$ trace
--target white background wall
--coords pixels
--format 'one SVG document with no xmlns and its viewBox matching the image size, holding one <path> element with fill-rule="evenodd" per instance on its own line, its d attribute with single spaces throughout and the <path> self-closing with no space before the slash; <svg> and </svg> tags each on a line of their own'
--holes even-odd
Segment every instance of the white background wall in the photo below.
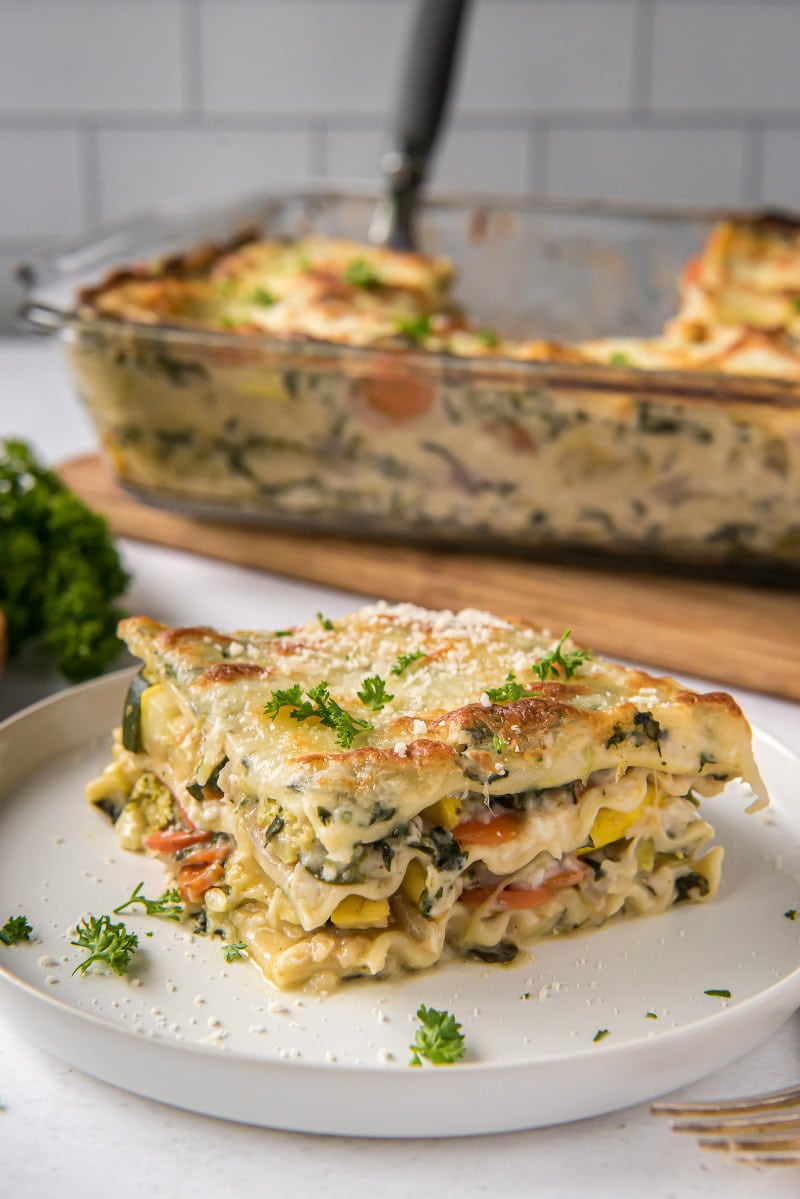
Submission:
<svg viewBox="0 0 800 1199">
<path fill-rule="evenodd" d="M 18 294 L 9 277 L 13 265 L 31 248 L 53 237 L 75 234 L 161 199 L 214 200 L 313 178 L 375 179 L 386 135 L 415 0 L 0 0 L 0 328 L 8 330 Z M 475 0 L 469 42 L 452 111 L 452 125 L 437 162 L 435 182 L 447 186 L 734 205 L 766 202 L 800 206 L 800 0 Z"/>
</svg>

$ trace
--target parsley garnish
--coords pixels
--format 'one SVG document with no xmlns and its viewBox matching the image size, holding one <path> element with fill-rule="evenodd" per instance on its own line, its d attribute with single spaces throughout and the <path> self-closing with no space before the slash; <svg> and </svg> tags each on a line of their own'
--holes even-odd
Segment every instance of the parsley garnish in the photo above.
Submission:
<svg viewBox="0 0 800 1199">
<path fill-rule="evenodd" d="M 532 993 L 530 992 L 526 992 L 521 995 L 521 999 L 524 1000 L 528 1000 L 532 998 Z"/>
<path fill-rule="evenodd" d="M 487 689 L 486 693 L 491 701 L 495 703 L 519 699 L 530 694 L 523 685 L 516 681 L 515 672 L 509 672 L 506 682 L 501 686 L 495 688 Z"/>
<path fill-rule="evenodd" d="M 795 312 L 800 313 L 800 297 L 795 297 L 792 302 L 793 306 Z"/>
<path fill-rule="evenodd" d="M 410 1066 L 421 1066 L 423 1057 L 434 1065 L 451 1064 L 463 1057 L 465 1050 L 464 1038 L 461 1027 L 452 1014 L 421 1005 L 416 1014 L 420 1024 L 413 1044 L 409 1046 L 412 1053 Z"/>
<path fill-rule="evenodd" d="M 401 676 L 408 667 L 415 661 L 426 656 L 425 652 L 421 650 L 417 650 L 406 654 L 400 654 L 390 672 L 393 676 Z"/>
<path fill-rule="evenodd" d="M 139 882 L 129 898 L 122 904 L 113 910 L 113 914 L 121 914 L 133 904 L 141 904 L 144 908 L 147 915 L 178 921 L 183 917 L 184 909 L 181 900 L 180 892 L 176 889 L 166 889 L 157 900 L 150 900 L 140 894 L 145 883 Z"/>
<path fill-rule="evenodd" d="M 293 630 L 289 629 L 284 629 L 280 630 L 274 630 L 274 637 L 281 638 L 293 635 L 292 634 Z"/>
<path fill-rule="evenodd" d="M 329 619 L 323 616 L 322 612 L 317 612 L 316 617 L 322 628 L 329 631 L 334 629 L 334 623 Z"/>
<path fill-rule="evenodd" d="M 247 947 L 245 942 L 237 942 L 235 943 L 227 944 L 223 946 L 223 955 L 228 963 L 243 957 Z"/>
<path fill-rule="evenodd" d="M 257 286 L 250 295 L 250 302 L 264 306 L 270 306 L 276 303 L 276 297 L 262 286 Z"/>
<path fill-rule="evenodd" d="M 704 995 L 729 999 L 731 998 L 731 992 L 727 989 L 709 989 L 704 991 Z"/>
<path fill-rule="evenodd" d="M 430 315 L 421 315 L 410 318 L 397 318 L 396 325 L 398 332 L 414 342 L 421 343 L 431 336 L 432 332 Z"/>
<path fill-rule="evenodd" d="M 797 920 L 798 914 L 797 910 L 793 909 L 789 909 L 783 914 L 786 918 L 793 921 Z"/>
<path fill-rule="evenodd" d="M 76 929 L 77 937 L 71 944 L 89 950 L 89 956 L 76 967 L 72 974 L 79 972 L 83 975 L 94 961 L 105 961 L 117 975 L 127 974 L 130 959 L 138 947 L 138 936 L 134 933 L 128 933 L 124 923 L 113 924 L 107 914 L 98 918 L 93 916 L 83 919 Z"/>
<path fill-rule="evenodd" d="M 231 329 L 235 327 L 237 322 L 233 318 L 226 315 L 219 318 L 219 322 L 220 326 L 227 329 Z"/>
<path fill-rule="evenodd" d="M 308 699 L 304 699 L 300 684 L 294 684 L 292 688 L 274 691 L 270 701 L 264 708 L 265 715 L 274 716 L 285 706 L 293 709 L 290 713 L 291 718 L 300 721 L 315 717 L 324 725 L 334 730 L 340 745 L 345 748 L 350 747 L 356 735 L 373 727 L 369 721 L 354 716 L 342 708 L 329 694 L 327 681 L 323 682 L 308 690 Z"/>
<path fill-rule="evenodd" d="M 610 1034 L 608 1029 L 598 1029 L 593 1038 L 593 1042 L 598 1042 Z"/>
<path fill-rule="evenodd" d="M 380 278 L 370 263 L 360 257 L 353 260 L 346 269 L 344 277 L 347 283 L 352 286 L 364 289 L 370 289 L 380 286 L 381 282 Z"/>
<path fill-rule="evenodd" d="M 658 1017 L 656 1013 L 651 1011 L 649 1011 L 645 1013 L 646 1018 L 651 1019 L 658 1019 Z"/>
<path fill-rule="evenodd" d="M 625 352 L 616 351 L 610 356 L 609 363 L 610 365 L 619 366 L 625 366 L 630 365 L 630 358 Z"/>
<path fill-rule="evenodd" d="M 379 675 L 364 678 L 362 682 L 362 688 L 357 694 L 365 705 L 375 711 L 379 711 L 395 697 L 386 692 L 386 683 Z"/>
<path fill-rule="evenodd" d="M 492 348 L 498 345 L 499 339 L 496 333 L 492 330 L 488 328 L 480 330 L 477 334 L 478 341 L 487 347 Z"/>
<path fill-rule="evenodd" d="M 558 678 L 562 670 L 565 678 L 569 678 L 573 676 L 581 665 L 591 657 L 591 652 L 583 650 L 575 650 L 562 653 L 562 646 L 571 633 L 569 628 L 562 636 L 553 650 L 543 656 L 537 663 L 532 666 L 532 670 L 543 682 L 549 677 Z"/>
<path fill-rule="evenodd" d="M 500 734 L 495 733 L 492 738 L 492 745 L 496 753 L 501 754 L 505 748 L 506 744 L 506 739 Z"/>
<path fill-rule="evenodd" d="M 10 916 L 0 930 L 0 941 L 9 946 L 22 941 L 29 941 L 32 928 L 24 914 L 17 916 Z"/>
</svg>

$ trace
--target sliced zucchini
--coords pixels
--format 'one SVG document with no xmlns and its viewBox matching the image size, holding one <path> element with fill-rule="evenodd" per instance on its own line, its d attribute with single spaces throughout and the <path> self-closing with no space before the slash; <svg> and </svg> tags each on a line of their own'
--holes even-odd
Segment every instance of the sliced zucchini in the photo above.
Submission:
<svg viewBox="0 0 800 1199">
<path fill-rule="evenodd" d="M 129 687 L 124 704 L 122 720 L 122 742 L 125 749 L 131 752 L 138 753 L 142 752 L 141 717 L 141 701 L 144 693 L 150 685 L 140 670 L 134 678 Z"/>
</svg>

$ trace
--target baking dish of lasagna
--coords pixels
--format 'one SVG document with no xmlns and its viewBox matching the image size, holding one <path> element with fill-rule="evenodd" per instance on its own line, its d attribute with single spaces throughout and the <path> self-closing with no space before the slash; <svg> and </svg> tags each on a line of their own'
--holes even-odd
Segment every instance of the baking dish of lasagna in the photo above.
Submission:
<svg viewBox="0 0 800 1199">
<path fill-rule="evenodd" d="M 362 243 L 373 200 L 336 192 L 282 196 L 202 221 L 179 217 L 141 223 L 28 271 L 38 281 L 27 315 L 35 324 L 61 327 L 76 386 L 96 424 L 106 457 L 120 483 L 140 498 L 198 515 L 549 555 L 603 555 L 784 578 L 800 576 L 800 233 L 789 218 L 661 212 L 536 201 L 430 201 L 421 217 L 421 254 L 399 254 Z"/>
</svg>

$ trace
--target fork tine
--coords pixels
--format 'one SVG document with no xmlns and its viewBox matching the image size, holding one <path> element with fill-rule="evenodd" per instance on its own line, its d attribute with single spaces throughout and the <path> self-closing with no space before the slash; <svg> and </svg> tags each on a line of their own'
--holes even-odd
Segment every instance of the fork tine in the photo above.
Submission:
<svg viewBox="0 0 800 1199">
<path fill-rule="evenodd" d="M 708 1118 L 685 1120 L 671 1124 L 671 1128 L 673 1132 L 703 1135 L 727 1135 L 760 1134 L 772 1132 L 789 1133 L 796 1132 L 800 1133 L 800 1115 L 782 1112 L 760 1118 L 747 1115 L 739 1115 L 723 1119 Z"/>
<path fill-rule="evenodd" d="M 800 1137 L 770 1139 L 770 1137 L 743 1137 L 699 1138 L 698 1144 L 702 1149 L 736 1155 L 736 1161 L 752 1160 L 774 1162 L 782 1164 L 791 1164 L 800 1162 Z"/>
<path fill-rule="evenodd" d="M 800 1086 L 795 1086 L 786 1089 L 756 1096 L 747 1096 L 728 1101 L 710 1101 L 694 1103 L 659 1102 L 651 1104 L 650 1110 L 652 1115 L 685 1116 L 703 1115 L 720 1116 L 737 1113 L 744 1114 L 792 1107 L 800 1103 Z"/>
</svg>

